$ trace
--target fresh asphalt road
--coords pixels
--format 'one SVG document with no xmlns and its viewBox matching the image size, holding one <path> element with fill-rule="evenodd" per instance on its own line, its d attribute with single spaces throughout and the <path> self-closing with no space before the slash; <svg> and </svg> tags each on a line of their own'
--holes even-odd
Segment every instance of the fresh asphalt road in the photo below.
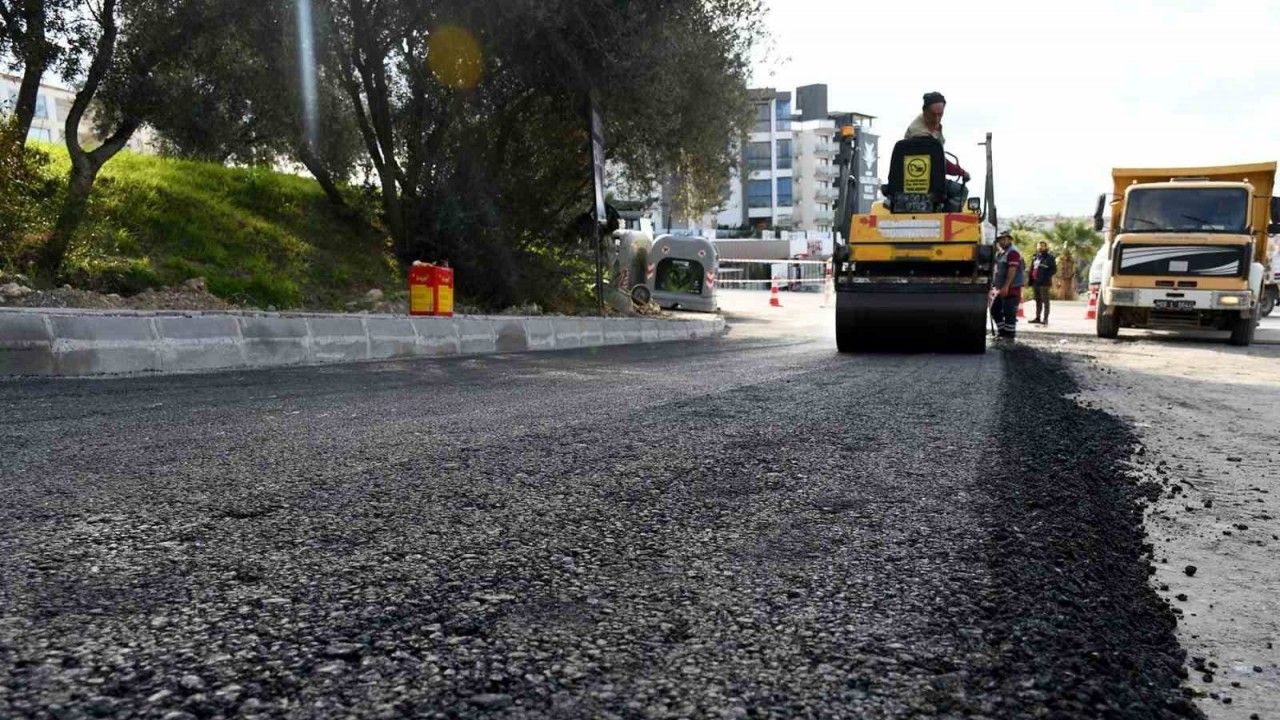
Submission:
<svg viewBox="0 0 1280 720">
<path fill-rule="evenodd" d="M 1195 713 L 1180 695 L 1171 615 L 1148 589 L 1136 496 L 1113 462 L 1127 451 L 1125 431 L 1063 399 L 1071 389 L 1051 360 L 1031 351 L 993 351 L 984 356 L 838 356 L 824 333 L 754 333 L 770 316 L 738 314 L 728 338 L 704 343 L 127 380 L 0 382 L 0 717 L 648 717 L 1171 716 Z M 1006 430 L 1035 413 L 1042 421 L 1015 446 Z"/>
</svg>

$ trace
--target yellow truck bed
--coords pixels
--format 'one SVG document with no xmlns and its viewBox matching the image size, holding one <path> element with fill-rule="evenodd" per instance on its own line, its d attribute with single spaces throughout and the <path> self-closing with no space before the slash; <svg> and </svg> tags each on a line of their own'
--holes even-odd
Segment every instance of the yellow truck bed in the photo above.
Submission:
<svg viewBox="0 0 1280 720">
<path fill-rule="evenodd" d="M 1251 204 L 1251 223 L 1256 241 L 1255 256 L 1258 262 L 1267 263 L 1268 238 L 1267 231 L 1270 199 L 1273 193 L 1277 163 L 1271 162 L 1216 166 L 1167 168 L 1116 168 L 1112 170 L 1113 192 L 1111 207 L 1111 226 L 1113 234 L 1120 226 L 1122 199 L 1127 188 L 1133 185 L 1182 180 L 1200 180 L 1208 182 L 1248 182 L 1253 188 L 1254 200 Z"/>
</svg>

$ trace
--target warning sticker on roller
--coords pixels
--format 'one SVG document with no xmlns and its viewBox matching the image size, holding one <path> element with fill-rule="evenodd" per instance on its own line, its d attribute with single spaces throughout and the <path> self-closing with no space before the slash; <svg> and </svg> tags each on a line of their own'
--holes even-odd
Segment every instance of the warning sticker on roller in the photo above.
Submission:
<svg viewBox="0 0 1280 720">
<path fill-rule="evenodd" d="M 930 183 L 932 158 L 928 155 L 911 155 L 904 158 L 904 175 L 903 192 L 917 194 L 927 194 L 930 190 Z"/>
</svg>

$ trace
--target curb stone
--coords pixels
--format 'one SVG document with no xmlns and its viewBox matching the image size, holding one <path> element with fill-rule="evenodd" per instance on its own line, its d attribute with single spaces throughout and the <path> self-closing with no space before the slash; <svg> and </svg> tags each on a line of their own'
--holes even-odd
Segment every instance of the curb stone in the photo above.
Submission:
<svg viewBox="0 0 1280 720">
<path fill-rule="evenodd" d="M 0 377 L 87 377 L 167 374 L 363 362 L 404 358 L 574 349 L 628 344 L 695 340 L 719 336 L 725 332 L 725 320 L 717 315 L 704 320 L 659 320 L 644 318 L 461 316 L 449 318 L 301 313 L 100 311 L 54 309 L 0 308 Z"/>
</svg>

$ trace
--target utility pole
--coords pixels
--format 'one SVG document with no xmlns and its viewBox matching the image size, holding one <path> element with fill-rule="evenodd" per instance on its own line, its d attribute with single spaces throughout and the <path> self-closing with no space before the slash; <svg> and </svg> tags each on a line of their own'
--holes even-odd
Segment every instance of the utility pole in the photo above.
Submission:
<svg viewBox="0 0 1280 720">
<path fill-rule="evenodd" d="M 594 237 L 592 238 L 596 257 L 596 295 L 598 312 L 603 316 L 604 308 L 604 242 L 607 231 L 608 220 L 604 197 L 605 169 L 605 156 L 603 122 L 594 90 L 589 90 L 586 95 L 586 111 L 593 176 L 594 194 Z"/>
</svg>

